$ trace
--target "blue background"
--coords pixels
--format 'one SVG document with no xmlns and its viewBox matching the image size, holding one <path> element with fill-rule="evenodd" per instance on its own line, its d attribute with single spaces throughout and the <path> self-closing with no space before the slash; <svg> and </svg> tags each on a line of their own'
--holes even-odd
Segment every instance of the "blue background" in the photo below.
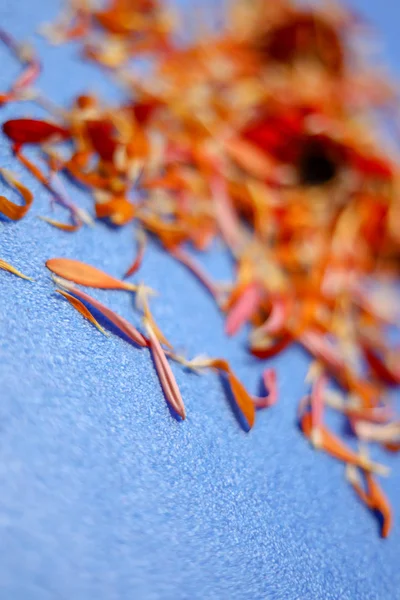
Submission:
<svg viewBox="0 0 400 600">
<path fill-rule="evenodd" d="M 166 406 L 148 351 L 136 349 L 117 337 L 105 338 L 56 294 L 43 263 L 52 256 L 74 257 L 92 263 L 120 277 L 134 256 L 134 236 L 130 226 L 116 232 L 100 224 L 71 235 L 56 230 L 39 220 L 37 215 L 50 215 L 48 194 L 13 160 L 6 139 L 0 139 L 0 165 L 12 168 L 35 193 L 34 207 L 20 223 L 0 222 L 0 256 L 36 279 L 32 284 L 0 271 L 0 600 L 226 599 L 400 599 L 400 470 L 395 458 L 374 452 L 374 457 L 394 467 L 392 475 L 383 485 L 395 508 L 394 531 L 388 540 L 380 539 L 376 519 L 361 505 L 344 479 L 344 468 L 326 456 L 313 452 L 296 427 L 295 408 L 303 392 L 308 360 L 300 349 L 292 349 L 273 362 L 279 373 L 280 401 L 276 407 L 258 414 L 257 425 L 249 435 L 240 430 L 215 374 L 192 375 L 173 365 L 189 414 L 186 423 L 175 422 Z M 179 265 L 153 245 L 148 250 L 139 278 L 161 292 L 153 307 L 161 327 L 174 344 L 191 355 L 201 352 L 228 358 L 248 388 L 256 392 L 263 365 L 249 357 L 245 349 L 246 332 L 229 341 L 224 335 L 222 318 L 201 286 Z M 33 39 L 45 64 L 39 87 L 62 105 L 89 88 L 113 98 L 109 80 L 79 58 L 77 45 L 52 49 L 36 35 Z M 39 23 L 56 17 L 59 1 L 1 1 L 0 24 L 19 39 L 31 38 Z M 400 55 L 395 2 L 378 3 L 358 1 L 385 32 L 393 67 Z M 229 279 L 231 264 L 218 244 L 201 259 L 214 277 Z M 98 291 L 95 296 L 137 323 L 129 293 Z M 5 89 L 19 70 L 18 63 L 1 47 L 0 89 Z M 42 111 L 30 104 L 14 104 L 1 109 L 1 120 L 16 116 L 41 115 Z M 80 205 L 91 208 L 87 195 L 74 187 L 69 190 Z M 65 216 L 58 208 L 55 217 Z"/>
</svg>

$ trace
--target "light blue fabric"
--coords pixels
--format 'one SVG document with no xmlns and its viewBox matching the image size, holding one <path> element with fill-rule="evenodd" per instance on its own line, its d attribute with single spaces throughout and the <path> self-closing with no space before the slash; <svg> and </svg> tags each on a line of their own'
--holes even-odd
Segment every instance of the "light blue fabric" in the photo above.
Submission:
<svg viewBox="0 0 400 600">
<path fill-rule="evenodd" d="M 393 536 L 381 541 L 376 519 L 362 506 L 344 480 L 344 468 L 326 456 L 313 452 L 298 430 L 295 420 L 296 406 L 305 389 L 303 381 L 309 361 L 299 348 L 291 350 L 270 363 L 278 368 L 280 400 L 276 407 L 258 414 L 257 425 L 249 435 L 240 430 L 214 373 L 197 376 L 172 365 L 187 407 L 188 421 L 178 424 L 168 410 L 148 352 L 134 348 L 117 337 L 105 338 L 55 293 L 44 263 L 51 256 L 77 257 L 120 277 L 134 257 L 134 237 L 130 226 L 117 231 L 100 224 L 71 235 L 55 230 L 36 217 L 50 214 L 49 196 L 12 157 L 7 140 L 0 138 L 0 165 L 14 169 L 36 194 L 33 208 L 21 223 L 0 222 L 0 256 L 36 279 L 32 284 L 0 271 L 0 600 L 307 600 L 383 600 L 400 598 L 400 469 L 394 458 L 375 451 L 374 457 L 393 466 L 393 475 L 383 485 L 396 510 Z M 230 341 L 224 335 L 222 318 L 201 286 L 179 265 L 151 244 L 138 278 L 160 291 L 154 303 L 155 316 L 171 341 L 191 356 L 200 352 L 229 359 L 245 385 L 256 393 L 263 365 L 246 354 L 246 331 Z M 44 92 L 62 105 L 89 88 L 111 97 L 109 79 L 79 59 L 77 46 L 54 48 L 34 37 L 45 67 L 39 83 Z M 0 4 L 1 25 L 21 40 L 29 37 L 41 22 L 52 19 L 59 10 L 59 1 L 5 0 Z M 138 324 L 128 292 L 94 292 L 95 296 Z M 229 279 L 231 264 L 218 245 L 201 259 L 214 277 Z M 1 48 L 0 89 L 5 89 L 19 67 L 6 50 Z M 0 118 L 44 114 L 34 105 L 14 104 L 1 109 Z M 88 195 L 73 186 L 68 189 L 81 206 L 91 207 Z M 392 51 L 400 55 L 397 35 L 390 38 Z M 384 22 L 392 35 L 395 20 Z"/>
</svg>

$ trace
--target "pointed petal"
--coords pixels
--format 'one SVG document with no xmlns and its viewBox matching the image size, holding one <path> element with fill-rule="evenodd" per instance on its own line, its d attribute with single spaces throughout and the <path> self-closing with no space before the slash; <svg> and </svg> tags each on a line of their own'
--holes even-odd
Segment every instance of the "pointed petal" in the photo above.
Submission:
<svg viewBox="0 0 400 600">
<path fill-rule="evenodd" d="M 67 290 L 85 302 L 91 305 L 111 322 L 132 341 L 136 344 L 142 347 L 147 347 L 148 343 L 141 333 L 130 323 L 125 319 L 113 311 L 97 300 L 73 285 L 57 277 L 53 277 L 56 283 L 61 287 Z"/>
<path fill-rule="evenodd" d="M 184 420 L 186 416 L 185 407 L 177 383 L 167 359 L 158 339 L 149 322 L 145 318 L 145 325 L 149 336 L 150 346 L 153 355 L 156 368 L 165 396 L 168 402 L 181 417 Z"/>
<path fill-rule="evenodd" d="M 268 408 L 272 406 L 277 402 L 278 398 L 277 380 L 276 373 L 274 369 L 269 368 L 264 370 L 263 375 L 263 380 L 267 393 L 265 397 L 253 397 L 253 403 L 257 409 Z"/>
<path fill-rule="evenodd" d="M 1 259 L 0 260 L 0 269 L 6 270 L 7 271 L 23 279 L 30 281 L 34 281 L 33 279 L 25 275 L 14 267 L 5 261 Z"/>
<path fill-rule="evenodd" d="M 71 305 L 85 318 L 91 322 L 98 330 L 106 336 L 109 335 L 98 322 L 84 304 L 78 299 L 73 296 L 67 292 L 63 290 L 57 289 L 56 292 L 60 294 L 65 298 L 66 298 Z"/>
<path fill-rule="evenodd" d="M 120 289 L 134 291 L 138 288 L 131 284 L 123 282 L 92 266 L 80 261 L 66 258 L 54 258 L 48 260 L 46 263 L 47 268 L 57 275 L 74 283 L 90 287 L 104 289 Z"/>
<path fill-rule="evenodd" d="M 237 378 L 231 370 L 228 374 L 228 379 L 233 395 L 238 406 L 245 417 L 251 430 L 253 426 L 255 421 L 255 406 L 252 398 L 243 385 Z"/>
<path fill-rule="evenodd" d="M 23 198 L 26 203 L 22 206 L 18 205 L 12 202 L 3 196 L 0 196 L 0 213 L 4 215 L 8 218 L 14 221 L 20 220 L 28 212 L 33 201 L 33 195 L 28 188 L 27 188 L 17 180 L 12 172 L 5 168 L 0 169 L 0 173 L 10 186 L 16 188 Z"/>
<path fill-rule="evenodd" d="M 261 290 L 259 285 L 255 283 L 248 285 L 242 292 L 240 296 L 228 313 L 225 324 L 225 331 L 228 336 L 231 336 L 237 333 L 240 329 L 252 316 L 258 308 L 261 301 Z"/>
</svg>

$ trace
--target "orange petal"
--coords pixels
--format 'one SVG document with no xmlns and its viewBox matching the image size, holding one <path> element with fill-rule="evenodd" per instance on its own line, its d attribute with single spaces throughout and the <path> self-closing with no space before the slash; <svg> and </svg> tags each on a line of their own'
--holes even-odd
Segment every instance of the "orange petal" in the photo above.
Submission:
<svg viewBox="0 0 400 600">
<path fill-rule="evenodd" d="M 250 429 L 254 426 L 256 407 L 252 396 L 247 391 L 243 385 L 234 374 L 228 362 L 223 359 L 215 358 L 213 359 L 205 359 L 202 366 L 204 367 L 213 368 L 226 373 L 228 382 L 233 396 L 237 405 L 243 414 L 247 421 Z"/>
<path fill-rule="evenodd" d="M 103 203 L 97 203 L 95 207 L 97 218 L 109 218 L 112 223 L 119 226 L 129 223 L 135 216 L 136 210 L 135 206 L 124 197 L 113 197 L 110 201 Z"/>
<path fill-rule="evenodd" d="M 20 220 L 28 211 L 33 201 L 33 194 L 22 184 L 17 180 L 12 172 L 6 169 L 0 169 L 0 173 L 10 186 L 16 188 L 23 198 L 25 202 L 24 206 L 18 205 L 10 201 L 4 196 L 0 196 L 0 212 L 8 218 L 14 221 Z"/>
<path fill-rule="evenodd" d="M 356 470 L 351 470 L 355 467 L 348 467 L 347 478 L 361 500 L 370 509 L 379 512 L 382 516 L 383 522 L 381 532 L 382 537 L 387 538 L 392 528 L 392 510 L 386 497 L 378 482 L 374 478 L 370 472 L 363 471 L 367 486 L 367 492 L 362 488 Z"/>
<path fill-rule="evenodd" d="M 344 462 L 358 466 L 365 466 L 361 458 L 344 444 L 340 439 L 328 430 L 324 425 L 319 428 L 320 438 L 320 448 L 335 458 Z M 304 414 L 301 420 L 301 426 L 303 431 L 307 438 L 311 439 L 312 429 L 312 414 L 309 412 Z"/>
<path fill-rule="evenodd" d="M 362 502 L 369 508 L 372 509 L 374 504 L 372 503 L 369 495 L 362 487 L 359 480 L 357 468 L 353 466 L 348 466 L 346 470 L 346 475 L 348 480 L 359 497 Z"/>
<path fill-rule="evenodd" d="M 0 260 L 0 269 L 2 269 L 7 271 L 23 279 L 31 281 L 35 281 L 33 279 L 25 275 L 11 265 L 5 261 L 1 259 Z"/>
<path fill-rule="evenodd" d="M 17 157 L 20 161 L 44 186 L 48 187 L 49 183 L 48 178 L 43 174 L 39 168 L 20 152 L 15 152 Z"/>
<path fill-rule="evenodd" d="M 230 367 L 229 364 L 226 360 L 217 358 L 215 359 L 210 359 L 208 365 L 209 366 L 216 369 L 221 370 L 227 373 L 231 372 L 230 371 Z"/>
<path fill-rule="evenodd" d="M 70 304 L 85 318 L 91 322 L 100 332 L 107 336 L 109 335 L 107 333 L 94 317 L 84 304 L 78 299 L 73 296 L 67 292 L 63 290 L 57 289 L 56 292 L 60 294 L 67 299 Z"/>
<path fill-rule="evenodd" d="M 97 188 L 102 189 L 107 189 L 109 183 L 107 178 L 101 176 L 94 172 L 85 172 L 76 167 L 74 163 L 70 163 L 65 165 L 65 167 L 74 178 L 81 183 L 89 187 Z"/>
<path fill-rule="evenodd" d="M 63 231 L 70 232 L 74 232 L 78 230 L 82 227 L 82 222 L 81 222 L 74 224 L 67 224 L 45 217 L 39 216 L 40 219 L 50 224 L 50 225 Z"/>
<path fill-rule="evenodd" d="M 180 223 L 174 222 L 165 222 L 157 217 L 149 215 L 141 215 L 140 219 L 146 229 L 152 233 L 156 234 L 166 248 L 171 249 L 179 245 L 187 239 L 188 235 L 185 229 Z"/>
<path fill-rule="evenodd" d="M 142 347 L 147 347 L 148 345 L 146 338 L 130 323 L 125 319 L 91 296 L 69 283 L 58 278 L 54 278 L 56 283 L 84 301 L 90 304 L 100 313 L 104 316 L 120 330 L 125 336 L 136 344 Z"/>
<path fill-rule="evenodd" d="M 370 473 L 366 472 L 365 475 L 368 487 L 369 496 L 375 510 L 379 511 L 381 513 L 383 520 L 382 530 L 381 531 L 382 537 L 386 538 L 389 534 L 392 527 L 392 511 L 389 503 L 383 491 L 378 483 Z"/>
<path fill-rule="evenodd" d="M 92 266 L 77 260 L 62 258 L 54 258 L 48 260 L 46 263 L 47 268 L 57 275 L 74 283 L 90 287 L 102 289 L 118 289 L 123 290 L 136 291 L 137 286 L 119 280 Z"/>
<path fill-rule="evenodd" d="M 250 428 L 252 428 L 254 424 L 255 420 L 255 406 L 252 398 L 243 385 L 236 377 L 231 370 L 228 373 L 228 379 L 233 395 L 238 406 L 242 412 L 246 419 Z"/>
<path fill-rule="evenodd" d="M 151 328 L 153 333 L 156 335 L 157 339 L 171 350 L 173 350 L 173 347 L 164 335 L 160 328 L 158 326 L 150 310 L 149 303 L 148 305 L 147 295 L 145 291 L 142 294 L 139 290 L 137 297 L 137 306 L 143 310 L 146 321 Z"/>
<path fill-rule="evenodd" d="M 146 242 L 147 240 L 145 232 L 140 228 L 137 234 L 138 248 L 136 257 L 134 261 L 123 277 L 124 280 L 129 277 L 135 273 L 141 266 L 143 259 L 146 246 Z"/>
<path fill-rule="evenodd" d="M 322 439 L 322 449 L 332 456 L 344 462 L 357 465 L 360 465 L 361 461 L 357 454 L 348 448 L 338 437 L 331 433 L 329 431 L 326 427 L 320 428 Z"/>
</svg>

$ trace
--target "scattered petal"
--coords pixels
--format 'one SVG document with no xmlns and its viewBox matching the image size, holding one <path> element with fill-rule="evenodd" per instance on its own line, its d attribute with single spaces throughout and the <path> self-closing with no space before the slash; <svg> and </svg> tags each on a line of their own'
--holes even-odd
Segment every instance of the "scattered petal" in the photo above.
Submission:
<svg viewBox="0 0 400 600">
<path fill-rule="evenodd" d="M 106 336 L 109 335 L 98 322 L 83 303 L 72 295 L 64 290 L 56 289 L 56 292 L 60 294 L 65 298 L 66 298 L 71 305 L 85 318 L 91 322 L 98 330 Z"/>
<path fill-rule="evenodd" d="M 18 270 L 14 267 L 5 261 L 1 259 L 0 260 L 0 269 L 6 270 L 7 271 L 23 279 L 30 281 L 34 281 L 33 279 L 25 275 Z"/>
<path fill-rule="evenodd" d="M 129 339 L 137 345 L 143 347 L 147 347 L 148 343 L 142 334 L 132 325 L 125 319 L 110 309 L 100 302 L 78 288 L 74 286 L 67 281 L 55 276 L 52 277 L 55 283 L 75 296 L 79 297 L 84 302 L 86 302 L 91 305 L 101 314 L 112 323 Z"/>
<path fill-rule="evenodd" d="M 252 428 L 255 422 L 255 405 L 253 399 L 247 391 L 243 385 L 237 378 L 230 369 L 227 373 L 227 377 L 234 397 L 237 404 L 247 421 L 250 429 Z"/>
<path fill-rule="evenodd" d="M 40 219 L 46 222 L 54 227 L 59 229 L 63 231 L 72 232 L 74 232 L 78 230 L 82 227 L 82 222 L 81 222 L 74 224 L 66 224 L 46 217 L 40 216 L 39 217 Z"/>
<path fill-rule="evenodd" d="M 155 334 L 160 342 L 166 346 L 172 351 L 174 349 L 170 343 L 166 338 L 161 330 L 158 326 L 150 310 L 148 299 L 149 292 L 147 288 L 141 284 L 139 284 L 136 296 L 136 306 L 139 310 L 143 311 L 145 318 L 152 328 L 152 330 Z"/>
<path fill-rule="evenodd" d="M 116 289 L 132 291 L 137 291 L 137 286 L 117 279 L 111 276 L 97 268 L 77 260 L 64 258 L 55 258 L 47 260 L 46 264 L 47 268 L 58 276 L 78 284 L 89 287 L 103 289 Z"/>
<path fill-rule="evenodd" d="M 144 323 L 149 336 L 149 343 L 153 356 L 157 372 L 166 398 L 168 402 L 182 419 L 186 419 L 185 407 L 181 396 L 180 391 L 164 352 L 159 342 L 156 334 L 155 334 L 149 321 L 145 317 Z"/>
<path fill-rule="evenodd" d="M 360 479 L 356 467 L 348 465 L 346 472 L 346 477 L 359 497 L 366 505 L 370 509 L 379 512 L 382 517 L 382 525 L 381 534 L 383 538 L 387 538 L 392 528 L 392 511 L 389 503 L 383 491 L 378 483 L 371 473 L 367 471 L 363 471 L 367 487 L 367 492 L 362 488 Z"/>
<path fill-rule="evenodd" d="M 257 409 L 268 408 L 272 406 L 277 402 L 278 398 L 278 393 L 276 371 L 273 369 L 269 368 L 264 370 L 263 375 L 263 380 L 264 386 L 267 391 L 266 397 L 253 397 L 254 404 Z"/>
<path fill-rule="evenodd" d="M 380 464 L 372 462 L 356 453 L 350 449 L 335 435 L 328 430 L 324 425 L 319 428 L 319 442 L 318 447 L 340 461 L 357 466 L 366 470 L 386 475 L 387 469 Z M 301 419 L 301 425 L 303 432 L 308 439 L 311 439 L 312 431 L 312 417 L 310 412 L 306 412 Z"/>
<path fill-rule="evenodd" d="M 134 261 L 123 277 L 124 280 L 129 277 L 138 271 L 141 266 L 143 259 L 146 246 L 147 238 L 145 232 L 140 228 L 137 233 L 138 250 L 136 257 Z"/>
<path fill-rule="evenodd" d="M 4 215 L 11 220 L 16 221 L 24 217 L 29 210 L 33 201 L 33 194 L 22 184 L 18 181 L 12 172 L 7 169 L 0 168 L 0 173 L 2 176 L 10 186 L 16 188 L 23 198 L 25 202 L 24 206 L 17 205 L 3 196 L 0 196 L 0 213 Z"/>
<path fill-rule="evenodd" d="M 180 248 L 173 248 L 170 252 L 171 255 L 188 268 L 203 285 L 210 293 L 213 298 L 219 303 L 221 296 L 221 290 L 219 285 L 211 281 L 211 280 L 201 267 L 190 255 L 185 252 Z"/>
<path fill-rule="evenodd" d="M 235 303 L 232 307 L 227 315 L 225 326 L 225 331 L 228 336 L 231 336 L 237 333 L 244 324 L 251 318 L 253 314 L 258 308 L 262 298 L 262 291 L 257 283 L 251 283 L 245 287 Z"/>
</svg>

